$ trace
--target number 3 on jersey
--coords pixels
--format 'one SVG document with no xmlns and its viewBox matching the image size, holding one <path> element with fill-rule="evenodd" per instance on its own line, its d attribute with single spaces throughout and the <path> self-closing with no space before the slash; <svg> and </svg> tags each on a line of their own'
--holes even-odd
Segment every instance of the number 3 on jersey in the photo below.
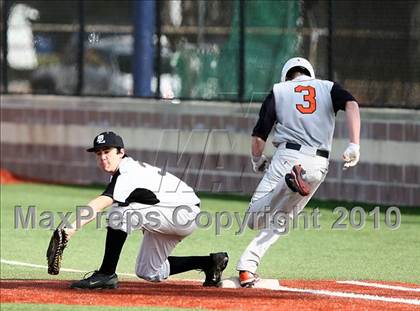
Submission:
<svg viewBox="0 0 420 311">
<path fill-rule="evenodd" d="M 299 85 L 295 87 L 294 91 L 298 93 L 301 93 L 305 91 L 307 92 L 303 97 L 304 101 L 308 104 L 296 104 L 296 106 L 297 110 L 303 114 L 311 114 L 316 111 L 316 101 L 315 97 L 316 95 L 315 88 L 311 86 L 305 86 Z"/>
</svg>

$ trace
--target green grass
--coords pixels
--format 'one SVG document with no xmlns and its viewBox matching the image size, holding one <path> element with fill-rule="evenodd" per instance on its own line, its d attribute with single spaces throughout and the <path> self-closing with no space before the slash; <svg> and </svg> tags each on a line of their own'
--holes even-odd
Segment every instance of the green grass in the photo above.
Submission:
<svg viewBox="0 0 420 311">
<path fill-rule="evenodd" d="M 354 206 L 362 206 L 367 213 L 375 207 L 372 205 L 337 202 L 322 202 L 312 200 L 305 210 L 309 214 L 315 207 L 320 209 L 320 229 L 310 228 L 304 231 L 302 221 L 297 229 L 291 230 L 287 236 L 283 236 L 266 254 L 257 272 L 265 278 L 292 279 L 365 279 L 410 282 L 420 284 L 420 231 L 420 208 L 401 208 L 401 225 L 397 230 L 392 230 L 385 226 L 384 217 L 386 206 L 381 206 L 380 229 L 373 229 L 373 217 L 367 216 L 365 228 L 358 230 L 352 229 L 346 219 L 347 230 L 332 230 L 331 226 L 339 216 L 332 212 L 335 207 L 340 205 L 350 209 Z M 19 205 L 23 206 L 34 205 L 37 209 L 37 217 L 43 211 L 75 212 L 75 206 L 82 205 L 100 193 L 102 189 L 97 187 L 77 187 L 33 184 L 22 184 L 18 185 L 1 185 L 1 259 L 46 265 L 45 253 L 52 231 L 43 229 L 18 230 L 14 229 L 14 206 Z M 229 251 L 230 263 L 224 274 L 225 278 L 236 275 L 235 265 L 242 252 L 257 232 L 247 229 L 243 235 L 234 235 L 239 227 L 234 224 L 231 229 L 222 231 L 221 235 L 216 236 L 214 225 L 207 229 L 199 229 L 179 244 L 173 255 L 201 255 L 219 251 Z M 63 267 L 90 271 L 98 268 L 102 259 L 105 237 L 105 228 L 97 230 L 92 222 L 74 236 L 64 254 Z M 62 273 L 58 276 L 49 276 L 44 269 L 15 266 L 1 263 L 1 279 L 80 279 L 83 273 Z M 249 198 L 237 196 L 222 196 L 202 194 L 202 209 L 213 214 L 224 210 L 243 213 L 247 207 Z M 126 241 L 118 268 L 119 272 L 134 273 L 134 266 L 142 235 L 135 231 Z M 203 278 L 203 274 L 193 271 L 176 276 L 182 278 Z"/>
</svg>

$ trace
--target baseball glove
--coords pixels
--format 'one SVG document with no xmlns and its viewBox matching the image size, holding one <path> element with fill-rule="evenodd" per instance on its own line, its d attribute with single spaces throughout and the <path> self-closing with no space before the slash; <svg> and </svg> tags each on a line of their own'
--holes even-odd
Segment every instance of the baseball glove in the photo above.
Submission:
<svg viewBox="0 0 420 311">
<path fill-rule="evenodd" d="M 57 228 L 53 233 L 47 251 L 46 255 L 48 262 L 48 274 L 55 275 L 59 274 L 60 266 L 61 268 L 62 255 L 65 248 L 68 242 L 68 238 L 65 230 L 61 228 Z"/>
</svg>

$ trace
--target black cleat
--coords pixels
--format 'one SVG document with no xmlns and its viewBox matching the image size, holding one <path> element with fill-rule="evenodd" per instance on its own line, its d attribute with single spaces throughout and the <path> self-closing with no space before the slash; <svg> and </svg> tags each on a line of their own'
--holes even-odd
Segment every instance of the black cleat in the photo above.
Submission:
<svg viewBox="0 0 420 311">
<path fill-rule="evenodd" d="M 228 254 L 225 252 L 220 252 L 218 253 L 211 253 L 210 256 L 212 263 L 211 267 L 208 269 L 203 270 L 205 273 L 206 277 L 203 286 L 209 287 L 212 286 L 218 286 L 221 280 L 222 274 L 228 263 L 229 259 Z"/>
<path fill-rule="evenodd" d="M 86 278 L 86 276 L 81 280 L 73 282 L 70 286 L 70 288 L 75 289 L 114 289 L 118 287 L 118 277 L 115 273 L 111 275 L 100 273 L 99 271 L 95 271 L 91 276 Z"/>
</svg>

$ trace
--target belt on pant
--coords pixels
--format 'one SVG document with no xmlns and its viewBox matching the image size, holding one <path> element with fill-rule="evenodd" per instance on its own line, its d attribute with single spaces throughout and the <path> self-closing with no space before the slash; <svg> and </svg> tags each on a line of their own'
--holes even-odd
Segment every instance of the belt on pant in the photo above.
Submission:
<svg viewBox="0 0 420 311">
<path fill-rule="evenodd" d="M 287 142 L 284 148 L 291 149 L 299 151 L 300 150 L 302 146 L 299 144 Z M 325 150 L 317 149 L 316 151 L 316 155 L 323 157 L 328 159 L 329 157 L 329 151 Z"/>
</svg>

